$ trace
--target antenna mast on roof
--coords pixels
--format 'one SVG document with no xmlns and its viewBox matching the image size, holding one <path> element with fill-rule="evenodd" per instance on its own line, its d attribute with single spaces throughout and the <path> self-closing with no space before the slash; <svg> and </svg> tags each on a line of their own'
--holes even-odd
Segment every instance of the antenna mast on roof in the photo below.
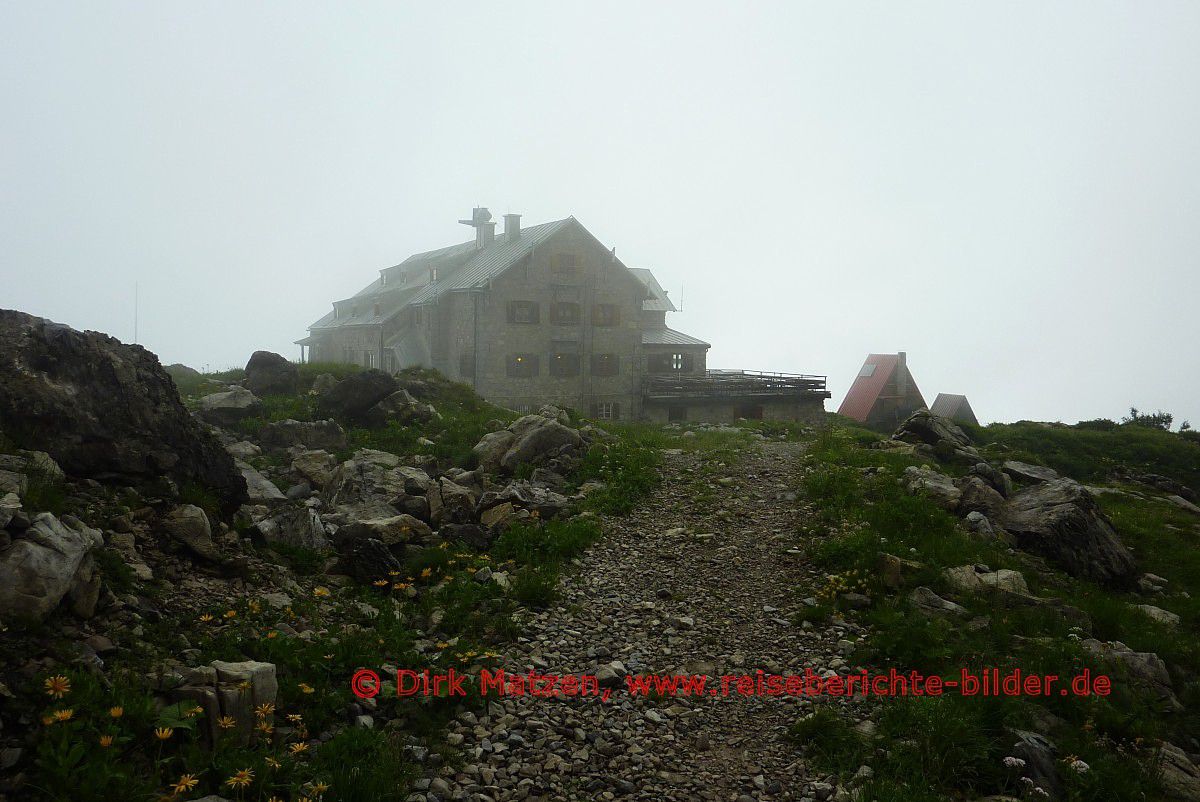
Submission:
<svg viewBox="0 0 1200 802">
<path fill-rule="evenodd" d="M 681 280 L 681 285 L 680 289 L 678 310 L 681 314 L 684 308 L 683 301 L 683 296 L 684 284 Z"/>
</svg>

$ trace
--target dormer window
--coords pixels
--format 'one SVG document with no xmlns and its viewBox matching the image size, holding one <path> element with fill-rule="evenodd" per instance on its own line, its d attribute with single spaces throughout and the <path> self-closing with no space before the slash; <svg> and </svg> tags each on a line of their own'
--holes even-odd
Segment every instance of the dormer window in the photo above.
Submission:
<svg viewBox="0 0 1200 802">
<path fill-rule="evenodd" d="M 437 269 L 438 268 L 434 267 L 429 269 L 429 279 L 430 283 L 436 282 L 438 279 Z"/>
<path fill-rule="evenodd" d="M 376 303 L 373 307 L 373 317 L 379 317 L 381 312 L 381 308 L 380 304 Z"/>
</svg>

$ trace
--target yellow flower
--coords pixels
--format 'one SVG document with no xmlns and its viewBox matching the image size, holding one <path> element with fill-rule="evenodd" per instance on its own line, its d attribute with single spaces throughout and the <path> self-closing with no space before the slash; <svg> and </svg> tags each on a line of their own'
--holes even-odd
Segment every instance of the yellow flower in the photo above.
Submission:
<svg viewBox="0 0 1200 802">
<path fill-rule="evenodd" d="M 331 591 L 327 588 L 322 586 L 318 586 L 313 589 L 313 596 L 320 598 L 328 597 L 331 595 Z"/>
<path fill-rule="evenodd" d="M 68 677 L 62 675 L 58 675 L 45 679 L 44 684 L 47 695 L 59 699 L 63 698 L 71 689 L 70 681 Z"/>
<path fill-rule="evenodd" d="M 444 649 L 449 647 L 451 645 L 447 642 L 442 641 L 436 644 L 436 649 Z"/>
<path fill-rule="evenodd" d="M 234 619 L 237 615 L 237 611 L 232 609 L 225 612 L 224 617 L 227 619 Z"/>
<path fill-rule="evenodd" d="M 184 712 L 185 718 L 191 718 L 200 715 L 204 712 L 202 707 L 198 706 L 195 706 L 190 709 Z"/>
<path fill-rule="evenodd" d="M 448 574 L 443 577 L 444 582 L 445 581 L 450 581 L 454 579 L 453 575 Z"/>
<path fill-rule="evenodd" d="M 431 576 L 432 572 L 431 568 L 427 567 L 420 572 L 420 576 L 423 578 L 427 578 Z"/>
<path fill-rule="evenodd" d="M 248 607 L 251 612 L 256 614 L 261 612 L 261 604 L 256 600 L 252 600 L 248 603 Z"/>
<path fill-rule="evenodd" d="M 302 715 L 294 713 L 287 715 L 287 720 L 294 723 L 300 723 L 302 720 Z"/>
<path fill-rule="evenodd" d="M 109 714 L 111 718 L 117 719 L 122 717 L 124 713 L 123 707 L 119 706 L 114 706 L 109 709 Z"/>
<path fill-rule="evenodd" d="M 307 751 L 309 745 L 305 742 L 298 742 L 290 745 L 289 750 L 293 755 L 297 755 Z"/>
<path fill-rule="evenodd" d="M 198 785 L 198 779 L 193 774 L 183 774 L 176 782 L 173 787 L 175 794 L 181 794 L 190 791 Z"/>
<path fill-rule="evenodd" d="M 449 548 L 449 542 L 443 541 L 440 545 L 439 543 L 439 548 L 444 550 L 445 549 Z"/>
<path fill-rule="evenodd" d="M 237 772 L 226 780 L 225 784 L 231 787 L 238 788 L 244 788 L 249 786 L 253 780 L 253 772 L 249 769 L 244 769 Z"/>
<path fill-rule="evenodd" d="M 299 683 L 298 688 L 305 694 L 311 694 L 315 692 L 315 688 L 307 683 Z"/>
<path fill-rule="evenodd" d="M 56 722 L 56 718 L 52 715 L 47 715 L 42 717 L 42 722 L 45 726 L 49 726 Z"/>
<path fill-rule="evenodd" d="M 214 616 L 209 613 L 205 613 L 198 617 L 201 623 L 210 623 L 215 620 Z"/>
<path fill-rule="evenodd" d="M 377 587 L 384 587 L 390 583 L 387 579 L 380 579 L 373 582 L 373 585 Z"/>
<path fill-rule="evenodd" d="M 243 691 L 250 690 L 252 686 L 251 682 L 248 680 L 243 680 L 238 684 L 238 688 Z"/>
<path fill-rule="evenodd" d="M 231 716 L 222 716 L 217 720 L 218 726 L 222 729 L 230 729 L 236 726 L 236 719 Z"/>
<path fill-rule="evenodd" d="M 114 736 L 110 735 L 103 735 L 99 737 L 99 743 L 102 748 L 108 748 L 113 744 L 114 740 Z"/>
<path fill-rule="evenodd" d="M 268 756 L 264 760 L 265 764 L 269 767 L 273 769 L 278 769 L 282 767 L 282 764 L 276 758 Z"/>
<path fill-rule="evenodd" d="M 255 713 L 259 718 L 271 715 L 275 710 L 275 706 L 271 703 L 263 703 L 255 708 Z"/>
<path fill-rule="evenodd" d="M 73 709 L 64 709 L 55 711 L 54 711 L 53 715 L 56 721 L 64 722 L 70 720 L 73 716 Z"/>
<path fill-rule="evenodd" d="M 267 632 L 266 637 L 268 639 L 274 639 L 278 637 L 278 631 L 272 630 Z"/>
<path fill-rule="evenodd" d="M 329 790 L 330 786 L 319 781 L 312 783 L 312 790 L 315 795 L 320 796 Z"/>
<path fill-rule="evenodd" d="M 172 737 L 173 733 L 173 728 L 165 727 L 155 728 L 154 734 L 157 738 L 164 741 Z"/>
<path fill-rule="evenodd" d="M 257 729 L 263 733 L 269 735 L 273 732 L 274 728 L 270 723 L 265 720 L 261 720 L 256 726 L 256 730 Z"/>
<path fill-rule="evenodd" d="M 392 570 L 388 572 L 389 576 L 395 577 L 400 575 L 400 572 L 396 570 Z"/>
<path fill-rule="evenodd" d="M 267 802 L 283 802 L 283 800 L 278 797 L 274 796 L 272 796 L 268 798 Z"/>
</svg>

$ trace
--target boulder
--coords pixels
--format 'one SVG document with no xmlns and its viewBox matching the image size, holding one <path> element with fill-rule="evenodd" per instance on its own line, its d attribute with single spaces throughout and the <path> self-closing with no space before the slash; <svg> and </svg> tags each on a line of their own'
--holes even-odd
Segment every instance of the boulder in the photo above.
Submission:
<svg viewBox="0 0 1200 802">
<path fill-rule="evenodd" d="M 334 456 L 323 450 L 313 450 L 301 452 L 293 458 L 291 465 L 293 471 L 306 479 L 316 488 L 323 488 L 331 481 L 333 473 L 338 463 Z"/>
<path fill-rule="evenodd" d="M 432 405 L 417 401 L 405 389 L 399 389 L 377 403 L 364 414 L 363 421 L 371 425 L 380 426 L 391 420 L 404 424 L 428 422 L 439 416 Z"/>
<path fill-rule="evenodd" d="M 583 442 L 578 431 L 563 425 L 556 420 L 539 415 L 527 415 L 515 422 L 509 428 L 516 438 L 499 462 L 504 470 L 512 472 L 519 466 L 525 464 L 535 465 L 560 454 L 566 448 L 579 448 Z"/>
<path fill-rule="evenodd" d="M 439 527 L 445 523 L 462 524 L 474 523 L 477 519 L 476 510 L 476 499 L 471 490 L 443 477 L 431 485 L 427 494 L 430 507 L 430 523 Z"/>
<path fill-rule="evenodd" d="M 438 529 L 438 536 L 448 541 L 460 542 L 481 551 L 488 548 L 495 538 L 495 532 L 486 530 L 477 524 L 448 524 Z"/>
<path fill-rule="evenodd" d="M 985 462 L 975 464 L 970 470 L 969 473 L 982 479 L 1002 496 L 1007 498 L 1013 490 L 1013 483 L 1009 475 Z"/>
<path fill-rule="evenodd" d="M 479 509 L 483 510 L 506 503 L 510 503 L 517 508 L 528 510 L 544 520 L 556 517 L 566 510 L 570 502 L 565 496 L 525 480 L 512 482 L 501 491 L 485 493 L 479 500 Z"/>
<path fill-rule="evenodd" d="M 1200 515 L 1200 506 L 1197 505 L 1179 495 L 1167 495 L 1166 500 L 1180 509 L 1196 515 Z"/>
<path fill-rule="evenodd" d="M 270 516 L 256 521 L 256 528 L 268 543 L 304 548 L 314 550 L 323 550 L 330 547 L 327 530 L 316 510 L 304 504 L 297 504 L 283 507 Z"/>
<path fill-rule="evenodd" d="M 1139 610 L 1155 622 L 1171 628 L 1177 627 L 1181 621 L 1181 617 L 1174 613 L 1156 606 L 1147 604 L 1138 604 L 1134 607 Z"/>
<path fill-rule="evenodd" d="M 878 556 L 877 570 L 884 586 L 890 590 L 896 590 L 911 582 L 909 581 L 925 567 L 921 563 L 901 558 L 895 555 L 881 552 Z"/>
<path fill-rule="evenodd" d="M 902 422 L 891 439 L 916 445 L 924 444 L 931 447 L 938 458 L 944 460 L 953 459 L 974 464 L 980 462 L 980 455 L 973 446 L 969 437 L 951 419 L 936 415 L 925 409 L 920 409 Z"/>
<path fill-rule="evenodd" d="M 1163 742 L 1160 747 L 1156 762 L 1159 770 L 1159 781 L 1163 790 L 1169 797 L 1187 802 L 1200 802 L 1200 770 L 1183 750 L 1170 743 Z"/>
<path fill-rule="evenodd" d="M 1121 673 L 1112 680 L 1115 689 L 1122 681 L 1148 692 L 1157 698 L 1161 709 L 1165 712 L 1178 712 L 1184 708 L 1174 694 L 1171 679 L 1165 664 L 1157 654 L 1149 652 L 1135 652 L 1120 641 L 1101 642 L 1095 639 L 1086 639 L 1079 644 L 1087 653 L 1117 669 Z"/>
<path fill-rule="evenodd" d="M 322 414 L 357 423 L 368 423 L 372 417 L 369 412 L 376 404 L 396 392 L 399 388 L 396 378 L 378 369 L 371 369 L 346 377 L 318 399 L 318 409 Z"/>
<path fill-rule="evenodd" d="M 1023 760 L 1025 764 L 1022 768 L 1022 776 L 1029 779 L 1035 787 L 1042 789 L 1049 798 L 1058 799 L 1062 792 L 1062 782 L 1058 775 L 1056 758 L 1057 752 L 1056 746 L 1045 737 L 1037 733 L 1014 729 L 1013 734 L 1017 737 L 1017 741 L 1009 750 L 1009 755 Z"/>
<path fill-rule="evenodd" d="M 512 503 L 508 502 L 504 502 L 496 506 L 491 507 L 483 511 L 480 515 L 480 524 L 489 529 L 502 529 L 507 526 L 509 522 L 513 520 L 517 512 Z"/>
<path fill-rule="evenodd" d="M 1007 502 L 998 522 L 1014 539 L 1017 548 L 1042 556 L 1071 575 L 1113 585 L 1132 584 L 1135 574 L 1135 563 L 1133 557 L 1120 541 L 1113 525 L 1098 507 L 1093 496 L 1075 481 L 1060 478 L 1044 481 L 1016 492 Z"/>
<path fill-rule="evenodd" d="M 512 445 L 516 437 L 513 433 L 505 429 L 486 433 L 473 448 L 472 451 L 479 466 L 488 472 L 495 472 L 499 470 L 502 459 Z"/>
<path fill-rule="evenodd" d="M 372 538 L 359 538 L 345 541 L 339 551 L 341 555 L 338 565 L 340 570 L 362 583 L 369 584 L 379 579 L 391 579 L 393 571 L 399 573 L 402 569 L 401 564 L 384 543 Z"/>
<path fill-rule="evenodd" d="M 944 616 L 963 616 L 968 614 L 967 609 L 958 604 L 945 599 L 939 596 L 927 587 L 922 586 L 913 590 L 909 598 L 916 608 L 927 615 Z"/>
<path fill-rule="evenodd" d="M 1004 509 L 1005 501 L 1004 496 L 982 478 L 972 475 L 960 479 L 956 484 L 960 491 L 960 497 L 957 509 L 958 513 L 963 516 L 976 512 L 981 513 L 991 519 L 998 519 Z"/>
<path fill-rule="evenodd" d="M 231 427 L 241 420 L 263 414 L 263 406 L 258 397 L 248 389 L 241 387 L 232 387 L 231 389 L 202 397 L 199 402 L 197 413 L 206 422 L 223 427 Z"/>
<path fill-rule="evenodd" d="M 330 391 L 338 382 L 337 378 L 329 373 L 322 373 L 315 378 L 312 385 L 311 392 L 318 395 L 322 395 Z"/>
<path fill-rule="evenodd" d="M 225 717 L 235 720 L 237 733 L 242 743 L 249 739 L 256 721 L 260 720 L 255 709 L 265 705 L 275 706 L 278 693 L 278 684 L 275 664 L 255 661 L 229 662 L 215 660 L 209 665 L 191 669 L 184 678 L 184 684 L 172 691 L 172 697 L 177 701 L 192 701 L 205 710 L 200 720 L 210 742 L 215 743 L 223 733 L 218 724 L 220 718 Z M 265 719 L 270 723 L 273 717 L 269 716 Z"/>
<path fill-rule="evenodd" d="M 179 506 L 162 520 L 163 530 L 171 538 L 187 547 L 191 552 L 200 557 L 218 563 L 221 558 L 212 539 L 210 522 L 206 513 L 198 506 L 188 504 Z"/>
<path fill-rule="evenodd" d="M 933 470 L 927 466 L 909 466 L 904 470 L 903 481 L 905 486 L 910 493 L 926 495 L 939 506 L 949 511 L 957 511 L 961 496 L 961 492 L 950 477 Z"/>
<path fill-rule="evenodd" d="M 967 593 L 978 593 L 994 589 L 1029 596 L 1029 589 L 1023 577 L 1019 572 L 1007 569 L 1001 569 L 997 571 L 987 571 L 973 565 L 965 565 L 948 569 L 943 572 L 948 582 L 959 591 Z"/>
<path fill-rule="evenodd" d="M 982 539 L 987 540 L 995 539 L 999 534 L 987 516 L 977 511 L 973 511 L 968 513 L 964 519 L 964 524 L 969 532 Z"/>
<path fill-rule="evenodd" d="M 285 501 L 286 497 L 280 489 L 251 465 L 240 460 L 234 462 L 244 478 L 247 489 L 247 496 L 250 501 L 256 503 L 268 503 Z"/>
<path fill-rule="evenodd" d="M 297 366 L 279 354 L 267 351 L 256 351 L 251 356 L 245 368 L 245 387 L 258 396 L 271 395 L 294 395 L 299 389 L 299 372 Z"/>
<path fill-rule="evenodd" d="M 245 499 L 245 482 L 221 444 L 182 404 L 173 382 L 154 355 L 139 345 L 126 345 L 101 333 L 83 332 L 20 312 L 0 310 L 0 422 L 6 435 L 16 446 L 48 452 L 71 476 L 118 481 L 131 484 L 167 476 L 179 484 L 197 483 L 216 493 L 223 513 L 232 514 Z"/>
<path fill-rule="evenodd" d="M 411 515 L 402 514 L 389 517 L 355 521 L 339 528 L 334 538 L 339 545 L 349 541 L 361 539 L 375 539 L 389 547 L 419 541 L 427 541 L 433 532 L 429 525 Z"/>
<path fill-rule="evenodd" d="M 22 505 L 20 498 L 15 492 L 8 492 L 6 493 L 0 493 L 0 530 L 5 529 L 21 509 Z"/>
<path fill-rule="evenodd" d="M 263 448 L 275 451 L 296 447 L 334 452 L 346 449 L 348 444 L 344 429 L 335 420 L 299 421 L 290 419 L 266 424 L 259 430 L 258 439 Z"/>
<path fill-rule="evenodd" d="M 42 621 L 72 590 L 76 596 L 86 592 L 95 574 L 90 552 L 103 544 L 102 534 L 69 515 L 58 518 L 49 513 L 40 513 L 34 518 L 31 527 L 0 551 L 0 620 Z"/>
<path fill-rule="evenodd" d="M 1060 478 L 1059 474 L 1053 469 L 1013 460 L 1003 462 L 1003 471 L 1015 480 L 1027 483 L 1037 483 L 1053 481 Z"/>
</svg>

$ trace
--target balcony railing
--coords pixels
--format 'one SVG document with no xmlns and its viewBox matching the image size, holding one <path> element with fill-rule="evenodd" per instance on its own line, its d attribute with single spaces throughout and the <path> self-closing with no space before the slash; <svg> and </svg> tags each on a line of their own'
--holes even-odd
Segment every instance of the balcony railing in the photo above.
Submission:
<svg viewBox="0 0 1200 802">
<path fill-rule="evenodd" d="M 739 370 L 710 370 L 703 374 L 663 374 L 646 376 L 643 381 L 643 394 L 647 400 L 663 400 L 687 398 L 813 397 L 828 398 L 831 394 L 826 390 L 827 376 Z"/>
</svg>

